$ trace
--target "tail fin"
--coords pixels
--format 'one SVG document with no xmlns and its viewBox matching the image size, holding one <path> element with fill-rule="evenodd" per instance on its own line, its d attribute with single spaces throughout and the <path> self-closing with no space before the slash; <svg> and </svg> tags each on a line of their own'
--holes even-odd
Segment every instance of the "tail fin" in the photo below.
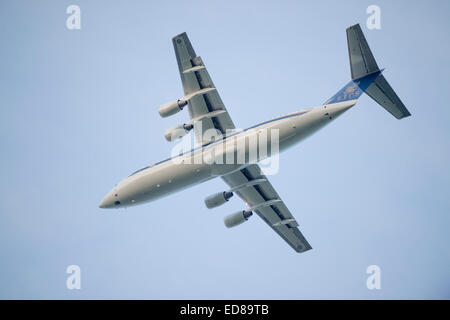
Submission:
<svg viewBox="0 0 450 320">
<path fill-rule="evenodd" d="M 359 24 L 357 24 L 346 29 L 349 55 L 351 70 L 352 82 L 356 84 L 359 81 L 362 83 L 367 83 L 367 80 L 372 80 L 370 84 L 365 88 L 363 88 L 358 84 L 359 88 L 366 93 L 375 101 L 398 119 L 410 116 L 410 113 L 392 88 L 382 74 L 369 47 Z M 366 81 L 361 81 L 362 79 L 366 79 Z"/>
</svg>

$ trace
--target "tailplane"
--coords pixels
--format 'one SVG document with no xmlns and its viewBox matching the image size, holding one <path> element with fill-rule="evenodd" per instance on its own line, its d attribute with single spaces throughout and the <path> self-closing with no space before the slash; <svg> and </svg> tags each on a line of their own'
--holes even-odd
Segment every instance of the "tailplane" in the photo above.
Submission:
<svg viewBox="0 0 450 320">
<path fill-rule="evenodd" d="M 348 84 L 325 103 L 326 104 L 339 102 L 347 100 L 356 99 L 364 92 L 376 102 L 398 119 L 402 119 L 411 115 L 405 106 L 382 74 L 382 70 L 380 70 L 363 34 L 359 24 L 347 28 L 347 40 L 350 63 L 352 80 Z"/>
</svg>

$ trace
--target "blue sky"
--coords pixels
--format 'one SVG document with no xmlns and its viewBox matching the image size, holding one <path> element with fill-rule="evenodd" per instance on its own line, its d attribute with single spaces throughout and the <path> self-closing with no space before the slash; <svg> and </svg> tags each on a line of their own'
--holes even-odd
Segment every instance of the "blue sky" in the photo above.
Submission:
<svg viewBox="0 0 450 320">
<path fill-rule="evenodd" d="M 75 1 L 0 1 L 0 128 L 1 132 L 0 273 L 0 298 L 55 298 L 235 299 L 387 298 L 450 298 L 450 212 L 449 75 L 449 1 L 344 1 L 282 1 Z M 201 55 L 236 126 L 243 128 L 273 117 L 323 103 L 350 80 L 345 28 L 360 22 L 379 65 L 386 68 L 384 74 L 413 115 L 399 122 L 365 95 L 356 106 L 329 126 L 280 156 L 280 172 L 269 179 L 299 222 L 301 230 L 314 249 L 299 256 L 257 217 L 236 229 L 225 229 L 222 216 L 245 207 L 238 198 L 213 211 L 204 208 L 203 198 L 226 187 L 219 178 L 149 204 L 118 211 L 100 210 L 97 203 L 114 184 L 138 168 L 169 156 L 172 145 L 164 140 L 162 131 L 187 119 L 185 111 L 169 119 L 160 119 L 156 107 L 183 95 L 170 37 L 186 30 L 197 53 Z M 66 29 L 66 8 L 72 3 L 81 7 L 81 30 Z M 373 3 L 381 7 L 381 30 L 366 29 L 366 8 Z M 81 267 L 81 290 L 66 289 L 66 267 L 73 264 Z M 366 289 L 366 268 L 374 263 L 381 268 L 381 290 Z"/>
</svg>

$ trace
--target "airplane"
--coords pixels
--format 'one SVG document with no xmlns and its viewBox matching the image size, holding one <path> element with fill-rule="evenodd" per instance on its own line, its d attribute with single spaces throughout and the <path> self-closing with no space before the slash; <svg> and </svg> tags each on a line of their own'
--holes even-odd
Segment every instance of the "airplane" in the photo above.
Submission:
<svg viewBox="0 0 450 320">
<path fill-rule="evenodd" d="M 248 207 L 224 217 L 225 226 L 229 228 L 236 226 L 246 221 L 255 213 L 266 223 L 298 253 L 313 249 L 299 230 L 299 224 L 279 196 L 259 165 L 262 160 L 267 159 L 292 146 L 331 122 L 356 104 L 363 91 L 397 119 L 402 119 L 411 115 L 387 81 L 378 66 L 365 38 L 360 26 L 356 24 L 346 29 L 351 75 L 351 81 L 329 99 L 321 105 L 272 119 L 243 130 L 237 130 L 225 107 L 201 57 L 197 56 L 186 33 L 177 34 L 172 40 L 185 96 L 175 101 L 163 104 L 158 110 L 161 117 L 168 117 L 188 107 L 190 121 L 167 130 L 164 135 L 168 141 L 177 141 L 193 130 L 196 143 L 196 147 L 136 171 L 113 187 L 100 202 L 99 208 L 120 208 L 132 206 L 155 200 L 194 185 L 219 177 L 228 185 L 229 189 L 212 194 L 205 199 L 205 205 L 211 209 L 224 204 L 236 193 Z M 255 144 L 260 151 L 264 148 L 271 149 L 266 154 L 251 156 L 252 149 L 250 141 L 262 141 L 262 131 L 267 131 L 266 136 L 271 135 L 261 145 Z M 215 160 L 230 156 L 233 161 L 225 163 Z M 204 135 L 209 129 L 218 132 L 216 136 Z M 233 159 L 239 154 L 243 155 L 240 162 Z M 208 161 L 202 161 L 206 155 L 213 156 Z"/>
</svg>

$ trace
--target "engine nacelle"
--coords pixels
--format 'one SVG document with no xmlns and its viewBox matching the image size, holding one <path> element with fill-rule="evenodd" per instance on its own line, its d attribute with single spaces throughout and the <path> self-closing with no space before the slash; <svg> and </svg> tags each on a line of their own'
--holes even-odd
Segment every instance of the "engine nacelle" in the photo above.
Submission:
<svg viewBox="0 0 450 320">
<path fill-rule="evenodd" d="M 220 192 L 209 196 L 204 200 L 206 207 L 210 209 L 217 207 L 223 204 L 229 200 L 233 195 L 233 193 L 232 192 L 224 191 L 225 192 Z"/>
<path fill-rule="evenodd" d="M 248 212 L 244 210 L 229 215 L 224 218 L 224 222 L 226 227 L 229 228 L 234 227 L 248 220 L 249 217 L 254 213 L 250 212 L 252 211 Z"/>
<path fill-rule="evenodd" d="M 171 142 L 179 139 L 186 135 L 186 134 L 190 131 L 185 128 L 185 125 L 180 125 L 176 126 L 166 130 L 164 133 L 164 137 L 165 137 L 167 141 Z"/>
<path fill-rule="evenodd" d="M 188 102 L 184 100 L 176 100 L 178 101 L 169 102 L 162 105 L 158 108 L 158 111 L 161 117 L 168 117 L 173 115 L 182 110 L 184 106 L 186 106 Z"/>
</svg>

